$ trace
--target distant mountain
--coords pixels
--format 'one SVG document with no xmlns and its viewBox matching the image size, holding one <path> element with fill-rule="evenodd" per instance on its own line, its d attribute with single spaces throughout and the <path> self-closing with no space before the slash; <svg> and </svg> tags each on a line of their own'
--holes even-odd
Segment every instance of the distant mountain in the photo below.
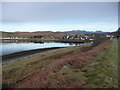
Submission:
<svg viewBox="0 0 120 90">
<path fill-rule="evenodd" d="M 99 31 L 95 31 L 95 33 L 105 33 L 103 31 L 97 30 Z"/>
<path fill-rule="evenodd" d="M 71 31 L 65 31 L 68 33 L 80 33 L 84 34 L 95 33 L 103 33 L 105 32 L 98 30 L 100 31 L 94 31 L 96 32 L 92 31 L 79 30 L 73 30 Z"/>
<path fill-rule="evenodd" d="M 83 34 L 96 33 L 104 33 L 104 32 L 100 30 L 94 31 L 96 32 L 92 31 L 80 30 L 74 30 L 70 31 L 64 31 L 64 33 L 68 33 L 79 34 Z M 48 33 L 53 31 L 34 31 L 37 32 L 48 32 Z M 60 32 L 59 31 L 59 33 L 60 33 Z"/>
<path fill-rule="evenodd" d="M 53 32 L 51 31 L 34 31 L 37 32 Z"/>
</svg>

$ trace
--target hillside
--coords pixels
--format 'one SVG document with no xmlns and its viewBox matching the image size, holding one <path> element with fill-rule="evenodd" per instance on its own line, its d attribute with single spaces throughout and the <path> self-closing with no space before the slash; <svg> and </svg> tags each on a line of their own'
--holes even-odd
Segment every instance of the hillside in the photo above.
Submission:
<svg viewBox="0 0 120 90">
<path fill-rule="evenodd" d="M 97 31 L 91 31 L 79 30 L 73 30 L 71 31 L 65 31 L 68 33 L 73 33 L 77 34 L 77 33 L 81 34 L 85 34 L 98 33 L 104 33 L 104 32 L 99 30 Z"/>
<path fill-rule="evenodd" d="M 75 30 L 73 31 L 59 32 L 44 31 L 29 32 L 2 32 L 2 38 L 28 38 L 28 39 L 32 37 L 33 38 L 37 36 L 40 36 L 45 39 L 58 39 L 69 38 L 74 39 L 72 38 L 77 38 L 84 37 L 86 35 L 92 37 L 92 35 L 99 35 L 103 36 L 103 33 L 105 35 L 106 34 L 110 34 L 110 33 L 99 31 L 92 32 L 88 31 Z"/>
</svg>

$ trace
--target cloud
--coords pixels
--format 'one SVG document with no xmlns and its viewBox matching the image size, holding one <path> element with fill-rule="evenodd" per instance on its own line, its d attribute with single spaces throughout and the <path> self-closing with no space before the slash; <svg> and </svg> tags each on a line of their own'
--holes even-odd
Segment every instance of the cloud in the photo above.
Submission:
<svg viewBox="0 0 120 90">
<path fill-rule="evenodd" d="M 84 30 L 93 31 L 97 30 L 108 31 L 116 31 L 118 27 L 117 25 L 118 19 L 118 3 L 116 2 L 71 2 L 29 2 L 3 2 L 2 5 L 2 12 L 3 18 L 2 16 L 3 22 L 3 29 L 0 30 L 3 31 L 60 31 L 79 30 Z"/>
<path fill-rule="evenodd" d="M 106 2 L 108 3 L 102 2 L 68 2 L 36 2 L 19 2 L 21 3 L 15 2 L 6 2 L 2 4 L 2 6 L 3 22 L 12 23 L 25 23 L 42 22 L 40 23 L 47 22 L 54 22 L 62 20 L 72 20 L 76 19 L 80 21 L 82 20 L 82 21 L 87 18 L 89 20 L 87 21 L 97 19 L 98 21 L 102 19 L 102 20 L 106 20 L 106 18 L 112 19 L 118 15 L 117 12 L 118 12 L 117 7 L 118 7 L 117 2 Z"/>
</svg>

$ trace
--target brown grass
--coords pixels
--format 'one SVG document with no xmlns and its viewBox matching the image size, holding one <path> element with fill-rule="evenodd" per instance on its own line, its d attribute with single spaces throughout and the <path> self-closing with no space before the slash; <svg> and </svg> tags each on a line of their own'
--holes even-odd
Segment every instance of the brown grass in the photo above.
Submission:
<svg viewBox="0 0 120 90">
<path fill-rule="evenodd" d="M 21 81 L 20 81 L 15 85 L 12 87 L 17 88 L 39 88 L 43 87 L 43 88 L 47 87 L 48 83 L 48 81 L 47 81 L 49 76 L 51 72 L 56 72 L 57 69 L 61 69 L 62 67 L 66 65 L 70 65 L 77 68 L 84 64 L 85 64 L 85 62 L 96 59 L 99 55 L 100 53 L 106 49 L 106 46 L 111 42 L 109 41 L 104 43 L 103 43 L 97 46 L 90 50 L 85 50 L 84 52 L 80 52 L 79 49 L 75 51 L 70 52 L 65 54 L 59 54 L 56 56 L 54 56 L 54 55 L 48 58 L 52 59 L 56 59 L 55 61 L 49 64 L 48 65 L 47 67 L 43 68 L 38 72 L 37 72 L 26 78 Z M 64 82 L 66 81 L 62 80 L 61 76 L 57 75 L 59 76 L 56 76 L 56 77 Z M 69 86 L 68 86 L 64 84 L 65 85 L 60 86 L 63 87 L 71 87 Z M 56 85 L 54 85 L 50 84 L 49 87 L 52 85 L 53 88 L 53 86 L 56 87 Z M 77 82 L 75 86 L 81 87 L 79 86 L 81 85 L 77 85 Z"/>
</svg>

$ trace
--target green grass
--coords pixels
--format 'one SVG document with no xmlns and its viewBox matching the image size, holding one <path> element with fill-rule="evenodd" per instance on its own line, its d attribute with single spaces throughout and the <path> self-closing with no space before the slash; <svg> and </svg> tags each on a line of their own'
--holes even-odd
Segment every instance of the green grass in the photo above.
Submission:
<svg viewBox="0 0 120 90">
<path fill-rule="evenodd" d="M 117 41 L 114 40 L 110 46 L 108 48 L 102 55 L 102 56 L 94 62 L 98 63 L 97 65 L 93 66 L 92 66 L 87 69 L 91 70 L 84 75 L 88 78 L 87 79 L 86 83 L 87 83 L 85 87 L 90 88 L 118 88 L 118 46 Z"/>
<path fill-rule="evenodd" d="M 118 50 L 117 52 L 118 48 L 117 42 L 118 41 L 114 40 L 112 42 L 107 48 L 99 57 L 99 58 L 95 60 L 91 60 L 87 62 L 86 62 L 79 67 L 81 68 L 76 68 L 70 65 L 65 65 L 61 68 L 56 70 L 55 72 L 51 72 L 51 73 L 48 78 L 47 83 L 48 83 L 47 87 L 64 87 L 64 84 L 67 87 L 80 88 L 78 87 L 85 88 L 118 88 Z"/>
</svg>

